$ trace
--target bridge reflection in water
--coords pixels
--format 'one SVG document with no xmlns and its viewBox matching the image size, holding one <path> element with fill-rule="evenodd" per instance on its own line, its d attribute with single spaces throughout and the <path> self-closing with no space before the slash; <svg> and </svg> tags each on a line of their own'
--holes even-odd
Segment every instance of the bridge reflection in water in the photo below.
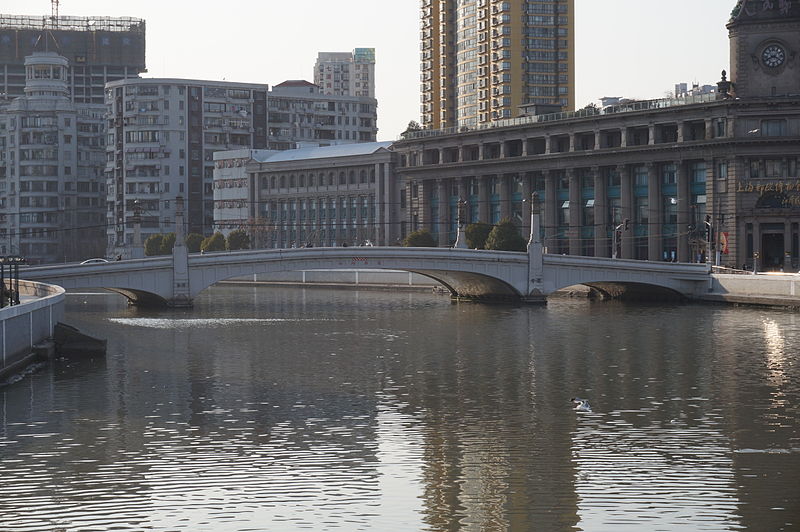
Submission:
<svg viewBox="0 0 800 532">
<path fill-rule="evenodd" d="M 547 307 L 452 305 L 433 294 L 341 291 L 224 285 L 199 295 L 194 309 L 179 313 L 128 308 L 114 296 L 70 296 L 69 322 L 92 334 L 109 338 L 108 358 L 99 364 L 61 365 L 4 390 L 0 404 L 5 415 L 0 426 L 0 521 L 9 530 L 84 529 L 97 528 L 184 530 L 530 530 L 790 530 L 800 509 L 800 495 L 795 486 L 800 467 L 800 329 L 797 314 L 727 307 L 596 304 L 575 300 L 556 300 Z M 595 412 L 573 413 L 569 397 L 588 396 Z"/>
</svg>

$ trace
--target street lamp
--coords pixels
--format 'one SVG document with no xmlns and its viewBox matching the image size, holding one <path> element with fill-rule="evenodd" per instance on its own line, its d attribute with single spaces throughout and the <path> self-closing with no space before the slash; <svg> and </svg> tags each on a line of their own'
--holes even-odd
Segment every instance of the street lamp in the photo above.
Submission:
<svg viewBox="0 0 800 532">
<path fill-rule="evenodd" d="M 622 230 L 627 231 L 629 228 L 630 219 L 625 218 L 622 223 L 616 226 L 613 233 L 612 258 L 617 260 L 618 256 L 618 251 L 619 237 L 618 235 Z"/>
</svg>

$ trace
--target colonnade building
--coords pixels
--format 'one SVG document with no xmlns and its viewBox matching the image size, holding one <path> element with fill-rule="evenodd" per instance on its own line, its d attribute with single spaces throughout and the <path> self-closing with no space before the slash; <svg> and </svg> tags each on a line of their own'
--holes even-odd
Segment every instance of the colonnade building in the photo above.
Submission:
<svg viewBox="0 0 800 532">
<path fill-rule="evenodd" d="M 307 245 L 320 246 L 360 245 L 367 243 L 382 245 L 397 243 L 400 237 L 399 185 L 395 173 L 396 155 L 390 150 L 391 142 L 377 142 L 272 152 L 260 150 L 215 153 L 215 230 L 225 233 L 233 229 L 246 229 L 250 235 L 253 247 L 282 248 Z"/>
<path fill-rule="evenodd" d="M 800 5 L 741 1 L 728 25 L 731 44 L 731 81 L 724 71 L 716 93 L 685 98 L 634 102 L 619 106 L 498 121 L 466 130 L 445 129 L 410 132 L 393 147 L 400 155 L 399 170 L 407 205 L 404 215 L 409 229 L 426 228 L 435 234 L 440 246 L 452 245 L 456 237 L 458 201 L 466 201 L 468 221 L 495 223 L 504 217 L 514 219 L 525 235 L 529 232 L 530 194 L 536 191 L 543 202 L 542 236 L 548 252 L 654 260 L 703 261 L 718 250 L 721 263 L 729 266 L 756 265 L 761 269 L 798 269 L 798 239 L 800 220 L 800 61 Z"/>
</svg>

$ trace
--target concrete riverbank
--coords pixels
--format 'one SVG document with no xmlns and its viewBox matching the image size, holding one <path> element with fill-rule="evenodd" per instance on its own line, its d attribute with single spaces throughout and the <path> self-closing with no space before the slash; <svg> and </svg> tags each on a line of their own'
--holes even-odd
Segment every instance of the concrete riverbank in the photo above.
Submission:
<svg viewBox="0 0 800 532">
<path fill-rule="evenodd" d="M 31 281 L 19 280 L 20 304 L 0 309 L 0 347 L 2 354 L 0 361 L 0 382 L 10 375 L 19 371 L 37 359 L 40 344 L 52 336 L 56 324 L 64 318 L 64 289 L 58 286 Z"/>
<path fill-rule="evenodd" d="M 800 311 L 800 274 L 767 273 L 761 274 L 746 273 L 748 274 L 713 274 L 709 292 L 700 297 L 702 301 L 739 305 L 751 305 L 788 308 Z"/>
</svg>

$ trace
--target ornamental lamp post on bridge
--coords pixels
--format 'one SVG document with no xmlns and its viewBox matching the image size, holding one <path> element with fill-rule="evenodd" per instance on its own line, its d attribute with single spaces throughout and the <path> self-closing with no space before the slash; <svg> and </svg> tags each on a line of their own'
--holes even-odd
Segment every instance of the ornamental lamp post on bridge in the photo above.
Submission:
<svg viewBox="0 0 800 532">
<path fill-rule="evenodd" d="M 133 202 L 133 215 L 132 219 L 134 227 L 131 255 L 131 259 L 140 259 L 145 257 L 141 235 L 141 221 L 142 207 L 140 202 L 138 199 Z"/>
<path fill-rule="evenodd" d="M 623 222 L 615 227 L 613 232 L 612 247 L 612 258 L 617 260 L 618 256 L 618 249 L 621 233 L 623 230 L 628 232 L 630 220 L 627 217 Z"/>
<path fill-rule="evenodd" d="M 466 249 L 468 248 L 465 235 L 466 215 L 466 210 L 467 202 L 463 199 L 459 199 L 457 204 L 458 208 L 457 213 L 457 219 L 458 231 L 456 241 L 453 248 L 462 249 Z"/>
</svg>

